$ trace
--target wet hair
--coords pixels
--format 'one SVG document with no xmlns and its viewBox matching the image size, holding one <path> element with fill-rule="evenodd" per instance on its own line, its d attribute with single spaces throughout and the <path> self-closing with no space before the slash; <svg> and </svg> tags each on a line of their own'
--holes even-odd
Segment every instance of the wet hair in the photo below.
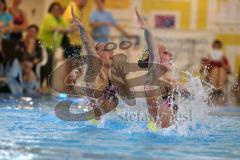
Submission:
<svg viewBox="0 0 240 160">
<path fill-rule="evenodd" d="M 7 4 L 5 0 L 0 0 L 0 3 L 3 3 L 4 5 L 4 10 L 3 8 L 4 12 L 5 12 L 7 8 Z"/>
<path fill-rule="evenodd" d="M 62 7 L 62 5 L 58 2 L 55 2 L 51 3 L 48 9 L 48 13 L 51 13 L 52 9 L 56 6 L 60 7 L 61 9 Z"/>
<path fill-rule="evenodd" d="M 39 27 L 37 25 L 33 24 L 29 25 L 27 28 L 27 30 L 33 28 L 38 32 L 39 32 Z"/>
<path fill-rule="evenodd" d="M 217 45 L 221 46 L 219 47 L 221 48 L 223 46 L 221 41 L 219 40 L 214 40 L 212 44 L 212 46 Z"/>
</svg>

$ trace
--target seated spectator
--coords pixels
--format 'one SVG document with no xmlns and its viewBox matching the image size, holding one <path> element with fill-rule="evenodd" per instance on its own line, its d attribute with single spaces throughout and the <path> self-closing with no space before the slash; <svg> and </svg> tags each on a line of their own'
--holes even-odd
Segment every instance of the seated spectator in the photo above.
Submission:
<svg viewBox="0 0 240 160">
<path fill-rule="evenodd" d="M 222 91 L 225 87 L 227 80 L 227 74 L 231 73 L 230 68 L 227 58 L 224 55 L 223 51 L 222 50 L 222 44 L 219 40 L 215 40 L 212 45 L 213 48 L 209 55 L 205 58 L 202 59 L 202 65 L 200 70 L 202 73 L 205 72 L 204 74 L 206 81 L 213 85 L 216 89 L 221 89 Z"/>
<path fill-rule="evenodd" d="M 39 29 L 38 26 L 34 25 L 31 25 L 27 27 L 26 33 L 25 37 L 16 44 L 16 49 L 19 53 L 20 59 L 21 61 L 25 60 L 29 60 L 32 63 L 34 71 L 35 71 L 36 65 L 41 61 L 42 57 L 42 47 L 38 39 L 37 38 L 38 33 Z"/>
<path fill-rule="evenodd" d="M 200 72 L 203 74 L 203 78 L 214 87 L 211 92 L 209 96 L 210 103 L 214 104 L 215 105 L 222 105 L 226 103 L 227 101 L 227 97 L 225 93 L 226 89 L 227 79 L 228 74 L 230 74 L 230 67 L 227 59 L 224 55 L 223 51 L 222 50 L 222 44 L 219 40 L 215 40 L 212 45 L 212 50 L 209 55 L 205 58 L 202 59 Z"/>
<path fill-rule="evenodd" d="M 6 1 L 4 0 L 0 0 L 0 37 L 2 37 L 2 39 L 9 39 L 10 37 L 9 31 L 10 33 L 12 26 L 12 17 L 7 11 L 6 13 L 7 4 L 6 6 Z"/>
<path fill-rule="evenodd" d="M 38 85 L 36 76 L 32 69 L 33 67 L 33 63 L 29 60 L 24 60 L 22 63 L 23 79 L 23 90 L 24 94 L 31 95 L 33 95 L 37 93 Z"/>
<path fill-rule="evenodd" d="M 22 37 L 22 32 L 26 29 L 28 24 L 26 16 L 23 10 L 19 8 L 20 4 L 21 6 L 22 0 L 12 0 L 12 5 L 8 8 L 8 12 L 12 15 L 13 19 L 13 27 L 11 32 L 10 37 L 11 40 L 15 40 L 16 41 L 21 39 Z"/>
<path fill-rule="evenodd" d="M 2 69 L 1 68 L 0 79 L 0 92 L 3 93 L 13 93 L 11 94 L 19 95 L 23 93 L 22 86 L 22 72 L 21 67 L 16 55 L 13 47 L 11 47 L 15 44 L 13 42 L 4 40 L 1 45 L 2 45 L 2 49 L 0 52 L 0 65 Z"/>
</svg>

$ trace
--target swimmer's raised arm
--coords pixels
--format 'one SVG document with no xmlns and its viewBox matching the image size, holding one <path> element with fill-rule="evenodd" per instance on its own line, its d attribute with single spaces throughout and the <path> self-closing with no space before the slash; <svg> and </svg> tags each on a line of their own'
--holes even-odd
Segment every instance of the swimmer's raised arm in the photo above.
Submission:
<svg viewBox="0 0 240 160">
<path fill-rule="evenodd" d="M 135 11 L 138 19 L 139 25 L 140 23 L 140 28 L 144 30 L 144 34 L 147 45 L 150 52 L 149 58 L 149 62 L 150 64 L 154 62 L 154 63 L 158 63 L 160 62 L 160 58 L 155 47 L 154 41 L 152 37 L 151 33 L 147 27 L 146 21 L 144 19 L 140 14 L 138 10 L 137 9 L 136 7 Z"/>
<path fill-rule="evenodd" d="M 72 22 L 72 26 L 76 26 L 79 28 L 81 35 L 80 33 L 80 37 L 82 41 L 88 55 L 92 55 L 86 59 L 88 66 L 86 70 L 86 73 L 84 79 L 85 82 L 90 83 L 94 82 L 101 69 L 101 64 L 99 58 L 92 58 L 94 57 L 98 57 L 97 52 L 95 48 L 95 43 L 91 36 L 90 35 L 87 31 L 84 26 L 76 16 L 74 13 L 73 5 L 72 7 L 71 5 Z"/>
<path fill-rule="evenodd" d="M 87 54 L 88 54 L 92 55 L 97 56 L 96 50 L 95 47 L 95 43 L 91 36 L 90 35 L 87 31 L 84 26 L 81 22 L 76 16 L 74 12 L 73 6 L 71 6 L 72 22 L 72 26 L 77 26 L 79 29 L 81 34 L 80 37 L 84 45 L 87 52 Z"/>
<path fill-rule="evenodd" d="M 150 65 L 152 63 L 159 63 L 160 61 L 159 55 L 156 50 L 154 41 L 153 40 L 152 36 L 150 31 L 146 28 L 145 30 L 144 28 L 144 34 L 145 38 L 149 51 L 150 55 L 149 56 L 149 61 Z"/>
</svg>

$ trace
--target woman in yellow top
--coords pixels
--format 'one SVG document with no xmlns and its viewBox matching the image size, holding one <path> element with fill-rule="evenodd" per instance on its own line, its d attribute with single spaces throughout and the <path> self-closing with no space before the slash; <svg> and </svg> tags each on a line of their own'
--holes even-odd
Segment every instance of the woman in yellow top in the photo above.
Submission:
<svg viewBox="0 0 240 160">
<path fill-rule="evenodd" d="M 70 28 L 73 18 L 71 14 L 71 8 L 73 7 L 76 17 L 79 18 L 86 28 L 88 32 L 89 31 L 90 31 L 89 19 L 92 8 L 93 1 L 83 0 L 71 0 L 71 1 L 67 7 L 63 14 L 63 18 Z M 67 47 L 66 45 L 64 56 L 66 58 L 76 57 L 80 56 L 80 52 L 82 51 L 83 44 L 81 40 L 79 39 L 80 35 L 80 32 L 76 29 L 75 31 L 69 34 L 68 35 L 69 43 L 70 43 Z"/>
<path fill-rule="evenodd" d="M 42 22 L 40 27 L 39 38 L 41 42 L 46 49 L 47 49 L 48 55 L 48 62 L 41 70 L 41 85 L 43 82 L 51 72 L 52 71 L 53 59 L 53 54 L 56 48 L 60 47 L 61 45 L 64 33 L 69 33 L 71 30 L 67 28 L 67 26 L 61 16 L 62 16 L 62 8 L 61 4 L 57 2 L 53 2 L 50 6 L 48 12 L 48 13 L 44 18 Z"/>
<path fill-rule="evenodd" d="M 61 4 L 57 2 L 53 2 L 50 6 L 48 12 L 48 13 L 44 18 L 42 22 L 40 27 L 39 38 L 43 44 L 46 48 L 52 50 L 52 51 L 61 45 L 63 34 L 71 31 L 68 28 L 67 30 L 67 26 L 65 22 L 62 18 L 62 8 Z"/>
</svg>

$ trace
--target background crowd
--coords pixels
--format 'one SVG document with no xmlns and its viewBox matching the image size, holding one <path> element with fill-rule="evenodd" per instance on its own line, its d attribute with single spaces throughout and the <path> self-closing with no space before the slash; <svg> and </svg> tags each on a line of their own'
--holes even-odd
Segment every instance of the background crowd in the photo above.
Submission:
<svg viewBox="0 0 240 160">
<path fill-rule="evenodd" d="M 87 28 L 96 42 L 108 42 L 109 40 L 110 29 L 114 28 L 127 38 L 131 39 L 137 36 L 128 32 L 117 22 L 117 20 L 104 8 L 105 0 L 94 0 L 96 8 L 92 13 L 90 17 L 84 16 L 83 11 L 88 2 L 87 0 L 72 0 L 70 4 L 64 9 L 59 2 L 52 2 L 49 7 L 48 12 L 43 19 L 40 26 L 33 24 L 29 24 L 27 16 L 20 7 L 22 0 L 12 0 L 10 4 L 7 4 L 5 0 L 0 0 L 0 93 L 9 93 L 18 95 L 25 94 L 37 94 L 45 92 L 48 92 L 47 83 L 49 74 L 52 72 L 55 60 L 54 59 L 54 55 L 61 47 L 63 50 L 63 56 L 65 59 L 80 56 L 83 49 L 82 43 L 80 40 L 80 32 L 71 26 L 71 6 L 72 6 L 76 15 Z M 219 95 L 225 88 L 227 81 L 227 77 L 231 72 L 227 59 L 222 51 L 222 42 L 218 40 L 215 40 L 212 45 L 212 49 L 208 56 L 202 59 L 200 71 L 203 76 L 203 79 L 210 83 L 216 88 L 216 92 L 214 94 Z M 240 75 L 235 85 L 233 92 L 236 97 L 240 97 L 240 91 L 238 82 L 240 81 Z"/>
</svg>

